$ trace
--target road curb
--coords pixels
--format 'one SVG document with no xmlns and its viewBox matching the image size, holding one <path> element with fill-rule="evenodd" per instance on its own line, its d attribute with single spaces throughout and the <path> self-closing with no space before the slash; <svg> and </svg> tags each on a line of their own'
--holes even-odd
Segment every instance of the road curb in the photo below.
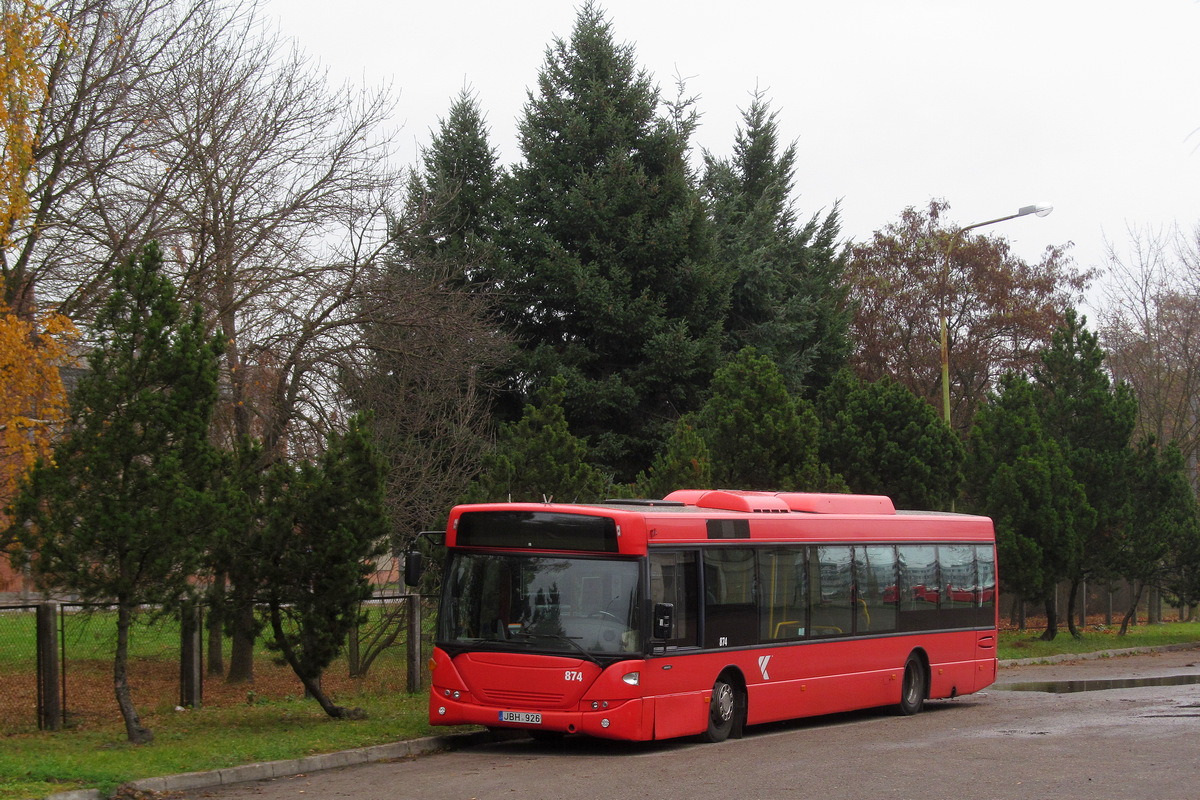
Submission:
<svg viewBox="0 0 1200 800">
<path fill-rule="evenodd" d="M 1018 666 L 1049 665 L 1073 661 L 1091 660 L 1152 653 L 1159 652 L 1173 652 L 1200 648 L 1200 642 L 1189 642 L 1162 646 L 1115 649 L 1076 654 L 1066 654 L 1036 658 L 1016 659 L 1009 659 L 998 661 L 1001 668 Z"/>
<path fill-rule="evenodd" d="M 380 762 L 479 745 L 496 740 L 496 734 L 486 731 L 429 737 L 279 761 L 255 763 L 208 771 L 185 773 L 138 780 L 124 784 L 122 788 L 138 792 L 156 793 L 200 789 L 258 780 L 269 780 L 359 764 Z M 1000 660 L 1000 668 L 1049 664 L 1151 653 L 1180 651 L 1200 648 L 1200 642 L 1149 647 L 1119 649 L 1037 658 Z M 48 795 L 46 800 L 105 800 L 100 790 L 76 790 Z"/>
<path fill-rule="evenodd" d="M 474 746 L 495 740 L 491 732 L 481 731 L 469 733 L 435 736 L 285 760 L 255 763 L 214 770 L 186 773 L 142 779 L 123 784 L 121 789 L 131 792 L 159 793 L 209 788 L 238 783 L 287 777 L 360 764 L 381 762 Z M 45 800 L 104 800 L 104 795 L 97 789 L 56 793 L 47 796 Z"/>
</svg>

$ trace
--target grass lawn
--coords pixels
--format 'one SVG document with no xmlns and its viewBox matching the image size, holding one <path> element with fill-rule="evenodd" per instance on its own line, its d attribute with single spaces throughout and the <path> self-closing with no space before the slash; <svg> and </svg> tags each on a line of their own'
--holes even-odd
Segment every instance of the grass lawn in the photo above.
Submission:
<svg viewBox="0 0 1200 800">
<path fill-rule="evenodd" d="M 1044 628 L 1030 627 L 1027 631 L 1001 630 L 998 655 L 1001 660 L 1012 659 L 1041 658 L 1065 654 L 1086 653 L 1102 650 L 1149 647 L 1200 641 L 1200 622 L 1171 622 L 1163 624 L 1131 626 L 1125 636 L 1118 636 L 1119 625 L 1107 626 L 1090 624 L 1084 629 L 1082 639 L 1072 639 L 1065 625 L 1061 626 L 1057 636 L 1051 643 L 1039 640 Z"/>
<path fill-rule="evenodd" d="M 155 710 L 142 719 L 155 732 L 154 744 L 134 747 L 126 743 L 118 714 L 110 724 L 63 732 L 15 734 L 0 737 L 0 800 L 23 800 L 72 789 L 97 788 L 110 793 L 123 782 L 149 777 L 297 757 L 426 736 L 433 732 L 426 720 L 427 694 L 392 693 L 336 697 L 340 704 L 365 708 L 369 718 L 361 721 L 334 721 L 326 717 L 314 701 L 301 699 L 257 700 L 239 706 L 182 711 Z M 1082 640 L 1073 640 L 1065 628 L 1053 642 L 1038 641 L 1041 629 L 1001 632 L 999 658 L 1038 658 L 1068 653 L 1160 645 L 1200 640 L 1200 623 L 1171 623 L 1163 625 L 1133 627 L 1125 638 L 1116 636 L 1116 627 L 1088 626 Z"/>
<path fill-rule="evenodd" d="M 154 743 L 139 747 L 127 743 L 118 715 L 113 725 L 59 733 L 43 732 L 4 736 L 0 748 L 0 800 L 22 800 L 74 789 L 97 788 L 109 793 L 122 783 L 147 777 L 220 768 L 242 764 L 293 758 L 426 736 L 433 732 L 427 722 L 427 694 L 412 696 L 401 694 L 378 697 L 338 698 L 344 705 L 361 707 L 368 712 L 368 719 L 359 721 L 331 720 L 313 700 L 261 701 L 238 707 L 191 710 L 147 715 L 142 722 L 154 731 Z"/>
</svg>

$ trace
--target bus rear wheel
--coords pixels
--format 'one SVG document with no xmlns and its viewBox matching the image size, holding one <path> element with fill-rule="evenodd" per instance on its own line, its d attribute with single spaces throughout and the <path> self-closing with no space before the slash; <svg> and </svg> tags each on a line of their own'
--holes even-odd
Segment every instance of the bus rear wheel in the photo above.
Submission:
<svg viewBox="0 0 1200 800">
<path fill-rule="evenodd" d="M 734 727 L 737 710 L 740 705 L 737 701 L 737 689 L 726 676 L 722 675 L 714 684 L 709 709 L 708 722 L 705 738 L 708 742 L 717 743 L 727 739 Z"/>
<path fill-rule="evenodd" d="M 907 716 L 916 714 L 922 710 L 927 691 L 925 669 L 920 657 L 915 652 L 908 657 L 904 668 L 901 698 L 898 709 L 901 714 Z"/>
</svg>

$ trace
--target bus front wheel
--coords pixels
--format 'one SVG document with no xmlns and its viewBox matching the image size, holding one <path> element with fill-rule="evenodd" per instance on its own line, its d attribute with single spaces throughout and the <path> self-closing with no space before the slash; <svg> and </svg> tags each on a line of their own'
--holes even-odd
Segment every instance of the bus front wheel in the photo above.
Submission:
<svg viewBox="0 0 1200 800">
<path fill-rule="evenodd" d="M 908 658 L 904 668 L 901 698 L 899 708 L 901 714 L 907 716 L 916 714 L 922 710 L 926 694 L 926 674 L 921 658 L 914 652 Z"/>
<path fill-rule="evenodd" d="M 736 713 L 739 705 L 737 701 L 737 689 L 726 676 L 722 675 L 716 681 L 713 688 L 710 702 L 707 729 L 705 733 L 705 739 L 710 742 L 717 743 L 727 739 L 734 727 Z"/>
</svg>

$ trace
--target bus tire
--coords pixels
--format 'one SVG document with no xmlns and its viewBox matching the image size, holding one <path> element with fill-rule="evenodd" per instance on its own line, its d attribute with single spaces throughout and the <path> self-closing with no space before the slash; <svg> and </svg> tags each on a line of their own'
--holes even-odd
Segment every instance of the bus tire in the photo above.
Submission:
<svg viewBox="0 0 1200 800">
<path fill-rule="evenodd" d="M 909 716 L 919 713 L 922 709 L 927 693 L 927 683 L 925 667 L 921 659 L 915 652 L 909 655 L 904 668 L 900 703 L 898 707 L 899 713 L 905 716 Z"/>
<path fill-rule="evenodd" d="M 737 711 L 740 706 L 737 695 L 738 689 L 728 676 L 722 675 L 715 681 L 709 705 L 708 723 L 704 737 L 708 742 L 717 743 L 726 740 L 729 736 L 735 725 Z"/>
</svg>

